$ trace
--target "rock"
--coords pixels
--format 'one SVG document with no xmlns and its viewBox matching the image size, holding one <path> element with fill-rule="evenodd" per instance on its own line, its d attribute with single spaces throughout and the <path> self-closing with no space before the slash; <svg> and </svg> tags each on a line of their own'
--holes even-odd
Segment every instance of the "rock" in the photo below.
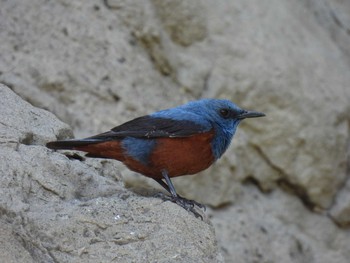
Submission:
<svg viewBox="0 0 350 263">
<path fill-rule="evenodd" d="M 207 35 L 206 18 L 207 13 L 204 7 L 201 3 L 201 1 L 186 1 L 182 0 L 172 1 L 168 1 L 152 0 L 157 13 L 165 29 L 171 38 L 172 41 L 176 43 L 184 46 L 188 46 L 193 44 L 198 41 L 202 41 Z"/>
<path fill-rule="evenodd" d="M 24 262 L 32 263 L 36 262 L 31 256 L 30 254 L 25 248 L 14 232 L 13 233 L 12 228 L 8 223 L 4 223 L 0 222 L 0 229 L 1 233 L 0 240 L 0 252 L 1 258 L 3 262 L 13 263 Z"/>
<path fill-rule="evenodd" d="M 3 56 L 0 62 L 1 82 L 6 84 L 27 101 L 38 107 L 50 110 L 63 121 L 72 126 L 76 137 L 87 136 L 110 129 L 119 123 L 142 114 L 149 113 L 156 109 L 178 104 L 184 101 L 184 95 L 178 93 L 177 85 L 168 78 L 163 79 L 153 68 L 154 64 L 145 53 L 142 44 L 134 37 L 136 29 L 131 31 L 124 25 L 131 20 L 124 20 L 122 15 L 106 7 L 103 2 L 84 4 L 76 2 L 64 1 L 50 3 L 48 7 L 39 0 L 34 0 L 29 7 L 12 2 L 3 6 L 2 12 L 1 23 L 7 30 L 1 30 L 0 34 L 1 38 L 8 39 L 0 44 Z M 133 5 L 125 4 L 126 11 L 139 9 L 141 1 Z M 97 17 L 94 26 L 90 25 L 91 17 Z M 158 88 L 159 92 L 156 96 L 153 91 L 154 86 Z M 103 36 L 96 36 L 97 32 L 105 32 Z M 136 14 L 135 20 L 144 17 Z M 35 21 L 30 17 L 36 17 Z"/>
<path fill-rule="evenodd" d="M 344 250 L 349 219 L 349 118 L 350 84 L 349 67 L 349 5 L 347 1 L 324 0 L 290 1 L 221 1 L 215 4 L 211 1 L 170 1 L 111 0 L 97 2 L 32 0 L 30 5 L 14 0 L 4 2 L 0 11 L 1 40 L 0 80 L 27 101 L 38 107 L 49 110 L 72 127 L 76 137 L 90 136 L 107 130 L 132 118 L 203 97 L 228 98 L 245 108 L 266 112 L 266 118 L 246 120 L 239 127 L 233 142 L 226 154 L 211 168 L 200 174 L 174 180 L 176 188 L 183 195 L 214 207 L 213 221 L 219 217 L 226 229 L 215 224 L 226 262 L 232 262 L 231 250 L 237 252 L 250 249 L 250 243 L 257 239 L 257 252 L 264 251 L 264 258 L 279 261 L 285 258 L 299 262 L 318 262 L 325 248 L 325 258 L 332 262 L 347 262 L 349 257 Z M 17 148 L 18 141 L 28 141 L 37 145 L 19 145 L 20 152 L 13 159 L 20 163 L 25 156 L 26 166 L 18 174 L 24 174 L 27 169 L 36 175 L 36 180 L 41 183 L 49 172 L 36 173 L 30 165 L 31 155 L 36 154 L 57 173 L 63 170 L 68 178 L 61 183 L 53 178 L 45 187 L 58 189 L 57 195 L 51 195 L 58 200 L 67 195 L 68 200 L 77 195 L 73 189 L 83 198 L 109 198 L 113 187 L 126 191 L 118 182 L 108 185 L 120 176 L 111 171 L 120 171 L 127 187 L 152 189 L 147 179 L 129 171 L 116 162 L 101 163 L 97 160 L 69 161 L 61 154 L 46 155 L 38 145 L 52 137 L 68 137 L 72 134 L 59 124 L 53 132 L 44 133 L 28 124 L 36 138 L 26 140 L 26 130 L 1 137 L 11 149 Z M 301 200 L 303 205 L 292 205 L 293 209 L 287 211 L 293 219 L 285 224 L 280 222 L 278 213 L 266 210 L 257 215 L 243 215 L 244 220 L 258 223 L 267 212 L 280 228 L 271 230 L 273 235 L 268 238 L 254 228 L 249 232 L 252 239 L 241 246 L 228 233 L 241 233 L 239 224 L 231 228 L 227 224 L 237 217 L 237 203 L 250 213 L 252 202 L 258 207 L 270 203 L 280 212 L 284 205 Z M 245 183 L 254 183 L 262 193 L 258 200 L 239 199 L 242 193 L 256 193 Z M 11 204 L 16 212 L 27 207 L 25 195 L 19 190 L 12 190 L 21 201 Z M 312 234 L 304 236 L 297 232 L 298 242 L 290 234 L 297 228 L 303 229 L 304 217 Z M 87 177 L 74 181 L 75 173 L 82 173 L 88 168 Z M 35 184 L 33 189 L 43 198 L 46 192 Z M 106 183 L 95 183 L 102 173 Z M 334 231 L 336 238 L 329 238 L 328 228 Z M 247 260 L 256 259 L 251 252 Z M 93 177 L 91 185 L 84 181 Z"/>
<path fill-rule="evenodd" d="M 0 105 L 1 119 L 1 125 L 4 126 L 12 127 L 12 129 L 1 129 L 0 143 L 7 146 L 18 146 L 19 143 L 29 145 L 43 144 L 49 140 L 64 139 L 72 137 L 72 130 L 65 124 L 56 119 L 52 113 L 33 107 L 31 107 L 29 103 L 21 99 L 10 92 L 8 87 L 0 84 L 0 95 L 2 102 Z M 34 127 L 33 123 L 37 123 Z M 17 124 L 21 122 L 20 126 Z"/>
<path fill-rule="evenodd" d="M 185 210 L 170 203 L 161 203 L 161 200 L 137 197 L 123 193 L 123 195 L 116 195 L 111 198 L 97 198 L 88 202 L 73 201 L 66 204 L 53 204 L 45 206 L 45 212 L 38 208 L 28 214 L 28 219 L 21 222 L 23 228 L 16 232 L 27 245 L 35 247 L 39 242 L 42 253 L 42 261 L 48 262 L 53 259 L 57 262 L 70 262 L 79 260 L 79 262 L 106 262 L 110 261 L 125 262 L 155 262 L 159 261 L 194 262 L 199 259 L 205 262 L 223 262 L 215 245 L 215 236 L 213 231 L 207 231 L 210 225 L 188 214 Z"/>
<path fill-rule="evenodd" d="M 155 262 L 159 261 L 176 262 L 198 262 L 198 258 L 204 262 L 224 262 L 219 253 L 213 227 L 206 221 L 201 220 L 175 204 L 148 195 L 142 196 L 125 189 L 114 161 L 91 159 L 85 161 L 84 157 L 67 152 L 67 156 L 52 151 L 43 146 L 46 140 L 71 135 L 71 130 L 63 123 L 46 111 L 34 107 L 24 101 L 5 86 L 1 84 L 0 89 L 1 130 L 0 167 L 1 174 L 0 181 L 0 209 L 1 213 L 0 228 L 9 237 L 0 241 L 1 258 L 7 262 L 105 262 L 109 261 L 132 262 Z M 34 139 L 22 140 L 26 133 L 31 133 Z"/>
<path fill-rule="evenodd" d="M 339 192 L 336 199 L 334 204 L 331 208 L 329 212 L 330 212 L 330 215 L 337 224 L 342 227 L 349 227 L 350 225 L 350 180 L 347 180 L 346 184 L 345 185 Z"/>
<path fill-rule="evenodd" d="M 350 60 L 350 48 L 348 44 L 350 40 L 349 31 L 350 33 L 350 19 L 349 15 L 350 11 L 350 3 L 347 1 L 319 0 L 321 1 L 310 0 L 302 1 L 306 8 L 308 8 L 315 18 L 321 27 L 325 29 L 329 36 L 333 41 L 335 45 L 337 45 L 344 54 L 344 58 L 348 61 Z"/>
<path fill-rule="evenodd" d="M 331 219 L 324 215 L 311 212 L 295 197 L 287 195 L 278 189 L 268 194 L 262 194 L 261 191 L 252 185 L 246 185 L 236 197 L 235 205 L 231 206 L 227 209 L 220 209 L 212 212 L 212 221 L 216 229 L 219 244 L 222 249 L 222 253 L 227 262 L 243 263 L 248 262 L 283 262 L 287 263 L 300 262 L 312 262 L 323 263 L 334 262 L 343 263 L 348 262 L 349 253 L 348 248 L 349 237 L 348 233 L 336 226 Z"/>
</svg>

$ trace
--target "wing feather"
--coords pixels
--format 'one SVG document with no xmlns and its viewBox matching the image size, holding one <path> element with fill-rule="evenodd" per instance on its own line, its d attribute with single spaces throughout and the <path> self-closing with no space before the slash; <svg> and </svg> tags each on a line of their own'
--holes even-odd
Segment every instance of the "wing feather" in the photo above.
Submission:
<svg viewBox="0 0 350 263">
<path fill-rule="evenodd" d="M 154 117 L 147 115 L 134 119 L 114 128 L 107 132 L 103 133 L 88 138 L 86 139 L 106 140 L 110 140 L 119 139 L 127 137 L 142 138 L 146 138 L 177 137 L 188 137 L 196 134 L 205 132 L 209 131 L 211 127 L 209 128 L 194 122 L 187 120 L 179 120 L 167 118 Z"/>
</svg>

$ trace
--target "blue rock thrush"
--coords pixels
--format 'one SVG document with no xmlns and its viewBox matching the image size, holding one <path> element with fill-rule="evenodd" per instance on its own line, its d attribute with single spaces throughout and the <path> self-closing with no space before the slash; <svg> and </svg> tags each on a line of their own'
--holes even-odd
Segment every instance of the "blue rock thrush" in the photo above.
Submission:
<svg viewBox="0 0 350 263">
<path fill-rule="evenodd" d="M 160 111 L 131 120 L 104 133 L 83 139 L 77 139 L 49 142 L 46 147 L 53 149 L 67 149 L 87 152 L 86 157 L 106 158 L 115 159 L 122 162 L 131 170 L 153 179 L 168 191 L 172 196 L 162 196 L 175 203 L 201 217 L 194 209 L 195 205 L 201 208 L 205 207 L 195 201 L 184 198 L 177 194 L 170 178 L 180 176 L 194 174 L 206 169 L 222 156 L 228 147 L 235 133 L 238 124 L 245 118 L 261 117 L 266 115 L 260 112 L 243 110 L 229 100 L 213 99 L 201 99 L 176 107 Z"/>
</svg>

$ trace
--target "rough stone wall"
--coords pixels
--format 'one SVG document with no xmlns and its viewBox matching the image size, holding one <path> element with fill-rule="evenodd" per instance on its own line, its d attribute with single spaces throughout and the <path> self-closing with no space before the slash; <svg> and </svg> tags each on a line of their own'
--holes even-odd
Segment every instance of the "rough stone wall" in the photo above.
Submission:
<svg viewBox="0 0 350 263">
<path fill-rule="evenodd" d="M 210 205 L 208 215 L 214 226 L 221 253 L 227 262 L 306 262 L 346 262 L 349 257 L 350 191 L 349 173 L 350 67 L 350 4 L 346 1 L 333 0 L 267 1 L 160 1 L 156 0 L 54 1 L 35 0 L 31 1 L 2 0 L 0 13 L 0 80 L 21 97 L 35 106 L 50 111 L 72 128 L 76 137 L 89 136 L 109 129 L 131 118 L 202 97 L 228 98 L 244 108 L 265 112 L 268 117 L 242 122 L 229 150 L 217 164 L 199 175 L 175 179 L 175 185 L 182 195 Z M 119 173 L 127 187 L 153 189 L 154 184 L 127 170 L 117 162 L 96 160 L 70 160 L 58 153 L 53 153 L 40 146 L 50 139 L 69 137 L 72 131 L 49 114 L 32 108 L 10 93 L 7 87 L 1 85 L 1 105 L 1 129 L 2 151 L 0 168 L 5 177 L 2 185 L 1 220 L 4 231 L 13 234 L 0 251 L 14 257 L 6 247 L 12 242 L 20 246 L 21 256 L 37 259 L 48 255 L 60 262 L 84 259 L 84 251 L 79 252 L 89 239 L 63 244 L 66 238 L 62 227 L 80 229 L 79 220 L 92 215 L 75 207 L 89 207 L 103 218 L 113 206 L 128 206 L 112 199 L 126 194 L 137 203 L 127 214 L 141 224 L 152 213 L 154 222 L 161 222 L 162 217 L 181 214 L 180 222 L 173 222 L 174 228 L 181 228 L 188 220 L 195 224 L 187 227 L 205 231 L 184 237 L 190 241 L 205 235 L 206 245 L 203 261 L 220 260 L 211 226 L 197 221 L 170 204 L 164 204 L 151 198 L 146 199 L 123 188 Z M 139 249 L 127 248 L 125 253 L 147 251 L 149 238 L 124 237 Z M 179 245 L 179 261 L 198 257 L 203 248 L 196 246 L 186 255 Z M 118 242 L 111 241 L 115 246 L 98 255 L 92 254 L 93 246 L 87 254 L 102 258 L 121 246 Z M 59 214 L 61 208 L 65 216 L 73 218 L 66 227 L 53 213 Z M 141 225 L 143 235 L 155 237 L 154 230 Z M 67 259 L 48 251 L 53 247 L 65 252 Z M 102 240 L 113 240 L 108 231 L 104 233 Z M 117 231 L 130 231 L 121 224 Z M 47 208 L 47 217 L 41 215 L 43 207 Z M 169 210 L 169 215 L 159 212 L 162 208 Z M 94 215 L 91 221 L 105 220 Z M 146 215 L 138 213 L 144 205 Z M 49 231 L 51 227 L 60 234 Z"/>
</svg>

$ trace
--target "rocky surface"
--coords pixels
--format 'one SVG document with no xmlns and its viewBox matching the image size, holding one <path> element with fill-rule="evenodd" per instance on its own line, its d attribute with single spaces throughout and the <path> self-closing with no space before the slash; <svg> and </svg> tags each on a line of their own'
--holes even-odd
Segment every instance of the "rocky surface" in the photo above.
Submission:
<svg viewBox="0 0 350 263">
<path fill-rule="evenodd" d="M 84 161 L 53 152 L 39 142 L 68 135 L 72 132 L 68 127 L 49 112 L 36 108 L 24 101 L 4 85 L 0 85 L 1 136 L 0 163 L 1 172 L 0 185 L 1 196 L 0 200 L 1 214 L 0 225 L 2 232 L 0 245 L 1 261 L 6 262 L 197 262 L 198 257 L 204 262 L 223 262 L 216 240 L 213 226 L 205 220 L 201 220 L 174 204 L 153 197 L 154 194 L 138 195 L 124 188 L 113 162 L 93 160 Z M 29 132 L 32 136 L 33 140 L 27 140 Z M 27 138 L 22 140 L 17 138 Z"/>
<path fill-rule="evenodd" d="M 209 205 L 214 209 L 210 213 L 223 254 L 227 262 L 239 258 L 244 262 L 278 262 L 286 258 L 293 262 L 347 262 L 348 254 L 345 244 L 349 243 L 350 206 L 349 177 L 350 62 L 349 5 L 347 1 L 326 0 L 280 1 L 221 1 L 214 5 L 212 1 L 138 1 L 134 0 L 78 1 L 51 1 L 35 0 L 28 4 L 12 0 L 2 2 L 0 13 L 0 49 L 0 80 L 27 101 L 38 107 L 47 109 L 72 127 L 76 137 L 88 136 L 108 129 L 133 117 L 202 97 L 217 97 L 230 99 L 243 107 L 266 112 L 267 118 L 245 121 L 241 126 L 230 149 L 217 164 L 200 175 L 176 179 L 175 184 L 180 193 Z M 150 184 L 148 180 L 128 171 L 116 162 L 67 160 L 63 155 L 35 150 L 51 138 L 71 136 L 68 126 L 54 121 L 45 127 L 45 120 L 34 122 L 35 115 L 17 112 L 23 103 L 18 106 L 2 110 L 8 115 L 12 112 L 25 116 L 19 128 L 22 132 L 2 131 L 1 137 L 12 150 L 19 149 L 24 153 L 12 158 L 27 165 L 20 172 L 31 171 L 36 182 L 57 193 L 56 198 L 100 198 L 111 205 L 109 198 L 114 192 L 115 171 L 120 171 L 127 186 L 132 187 Z M 27 198 L 14 183 L 2 189 L 17 197 L 6 207 L 15 213 L 27 208 L 23 201 Z M 109 183 L 93 179 L 92 185 L 76 178 L 75 174 L 85 174 L 82 164 L 89 164 L 92 170 L 82 177 L 100 178 L 102 172 Z M 46 173 L 30 166 L 38 154 L 42 160 L 52 160 Z M 56 175 L 63 172 L 67 174 L 69 181 L 62 183 L 46 174 Z M 6 121 L 11 127 L 19 122 L 9 117 Z M 44 114 L 48 122 L 54 119 L 49 113 Z M 44 195 L 39 186 L 34 186 L 34 191 Z M 86 216 L 80 210 L 75 216 Z M 118 191 L 126 191 L 119 183 Z M 43 183 L 48 176 L 50 184 Z M 5 225 L 4 231 L 13 231 Z M 33 182 L 31 176 L 25 184 Z M 14 237 L 13 242 L 22 242 Z"/>
</svg>

